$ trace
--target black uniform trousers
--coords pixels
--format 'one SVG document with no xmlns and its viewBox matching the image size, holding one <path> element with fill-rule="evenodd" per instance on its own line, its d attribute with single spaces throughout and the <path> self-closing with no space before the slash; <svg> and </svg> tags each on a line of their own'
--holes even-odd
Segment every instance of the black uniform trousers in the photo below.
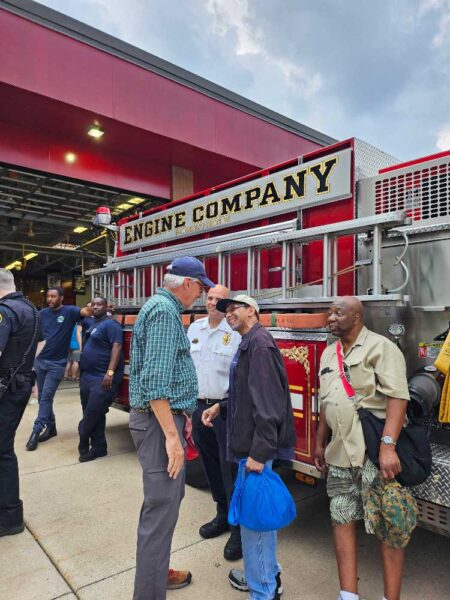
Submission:
<svg viewBox="0 0 450 600">
<path fill-rule="evenodd" d="M 6 529 L 19 526 L 23 523 L 23 506 L 19 496 L 19 478 L 17 458 L 14 449 L 14 443 L 16 431 L 19 425 L 31 393 L 31 377 L 18 382 L 14 392 L 8 389 L 0 401 L 0 529 Z"/>
<path fill-rule="evenodd" d="M 226 420 L 220 415 L 214 420 L 212 428 L 205 427 L 201 421 L 201 417 L 204 410 L 211 407 L 199 398 L 197 408 L 192 417 L 193 435 L 194 441 L 201 456 L 214 501 L 217 503 L 217 515 L 221 517 L 227 517 L 229 504 L 233 491 L 234 481 L 237 469 L 234 465 L 226 460 L 227 444 L 227 427 Z"/>
<path fill-rule="evenodd" d="M 89 446 L 99 451 L 107 450 L 107 446 L 105 430 L 106 426 L 106 414 L 109 410 L 109 407 L 117 395 L 119 382 L 113 382 L 112 390 L 103 390 L 102 385 L 103 377 L 85 374 L 82 373 L 80 379 L 80 396 L 83 413 L 83 417 L 79 423 L 80 447 L 85 451 L 89 450 Z"/>
</svg>

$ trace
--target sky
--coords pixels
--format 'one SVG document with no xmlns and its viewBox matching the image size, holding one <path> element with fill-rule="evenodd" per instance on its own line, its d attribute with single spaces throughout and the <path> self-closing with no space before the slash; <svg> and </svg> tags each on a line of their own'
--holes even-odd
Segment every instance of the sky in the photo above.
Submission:
<svg viewBox="0 0 450 600">
<path fill-rule="evenodd" d="M 450 0 L 39 0 L 44 4 L 145 50 L 284 115 L 337 139 L 358 137 L 405 161 L 450 148 Z"/>
</svg>

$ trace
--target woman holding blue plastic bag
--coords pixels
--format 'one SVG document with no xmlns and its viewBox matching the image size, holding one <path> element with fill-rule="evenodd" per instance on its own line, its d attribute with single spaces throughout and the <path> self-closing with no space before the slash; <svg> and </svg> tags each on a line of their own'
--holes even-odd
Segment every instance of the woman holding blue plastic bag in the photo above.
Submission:
<svg viewBox="0 0 450 600">
<path fill-rule="evenodd" d="M 281 479 L 271 471 L 272 463 L 275 458 L 292 459 L 295 436 L 292 408 L 286 373 L 281 355 L 272 336 L 259 322 L 259 307 L 255 300 L 243 294 L 231 299 L 220 300 L 217 304 L 217 310 L 224 312 L 230 326 L 241 334 L 242 340 L 231 365 L 229 395 L 227 408 L 228 460 L 241 463 L 230 509 L 229 519 L 240 522 L 244 563 L 244 573 L 234 569 L 230 572 L 229 579 L 232 586 L 243 591 L 249 591 L 251 600 L 278 600 L 281 593 L 280 567 L 277 561 L 277 528 L 290 522 L 295 516 L 295 506 Z M 202 418 L 204 424 L 209 427 L 222 409 L 216 404 L 204 412 Z M 255 502 L 259 508 L 264 504 L 264 511 L 255 511 Z"/>
</svg>

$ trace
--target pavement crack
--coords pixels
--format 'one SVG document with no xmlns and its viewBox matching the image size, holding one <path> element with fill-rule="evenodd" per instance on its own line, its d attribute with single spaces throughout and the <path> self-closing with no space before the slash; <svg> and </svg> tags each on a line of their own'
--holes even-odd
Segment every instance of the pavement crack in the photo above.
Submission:
<svg viewBox="0 0 450 600">
<path fill-rule="evenodd" d="M 135 570 L 136 566 L 135 565 L 125 569 L 91 582 L 77 588 L 77 592 L 97 584 L 104 581 L 132 570 Z M 171 555 L 175 554 L 180 551 L 206 541 L 205 539 L 201 539 L 196 541 L 191 544 L 181 547 L 171 552 Z"/>
<path fill-rule="evenodd" d="M 181 551 L 187 548 L 189 548 L 195 546 L 199 544 L 207 541 L 206 537 L 205 539 L 201 539 L 194 542 L 190 544 L 188 544 L 173 551 L 171 551 L 171 555 Z"/>
<path fill-rule="evenodd" d="M 104 581 L 132 570 L 136 569 L 136 565 L 125 569 L 99 579 L 79 587 L 77 590 L 77 592 L 97 584 Z"/>
<path fill-rule="evenodd" d="M 70 593 L 74 594 L 77 599 L 81 600 L 76 591 L 76 590 L 64 574 L 60 568 L 56 560 L 52 556 L 46 549 L 44 545 L 40 541 L 37 535 L 30 526 L 26 522 L 26 528 L 30 533 L 35 541 L 44 553 L 55 569 L 69 588 L 71 591 L 57 597 L 58 598 L 66 596 L 70 594 Z"/>
<path fill-rule="evenodd" d="M 74 463 L 69 463 L 62 465 L 57 466 L 48 468 L 20 474 L 21 477 L 25 477 L 41 473 L 63 469 L 73 466 L 81 466 L 81 463 L 78 461 Z M 103 458 L 111 458 L 122 455 L 130 453 L 135 453 L 134 449 L 125 451 L 121 452 L 118 452 L 114 454 L 108 454 L 108 456 Z"/>
</svg>

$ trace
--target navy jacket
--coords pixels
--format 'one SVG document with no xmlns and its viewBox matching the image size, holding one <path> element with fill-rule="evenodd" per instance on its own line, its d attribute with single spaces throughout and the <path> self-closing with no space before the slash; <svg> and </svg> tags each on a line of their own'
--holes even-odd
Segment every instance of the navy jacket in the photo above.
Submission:
<svg viewBox="0 0 450 600">
<path fill-rule="evenodd" d="M 248 456 L 261 463 L 277 457 L 280 449 L 293 447 L 296 440 L 292 408 L 287 377 L 282 357 L 273 337 L 261 324 L 257 323 L 242 338 L 236 376 L 236 399 L 233 412 L 231 416 L 230 449 L 237 458 L 243 458 Z"/>
</svg>

